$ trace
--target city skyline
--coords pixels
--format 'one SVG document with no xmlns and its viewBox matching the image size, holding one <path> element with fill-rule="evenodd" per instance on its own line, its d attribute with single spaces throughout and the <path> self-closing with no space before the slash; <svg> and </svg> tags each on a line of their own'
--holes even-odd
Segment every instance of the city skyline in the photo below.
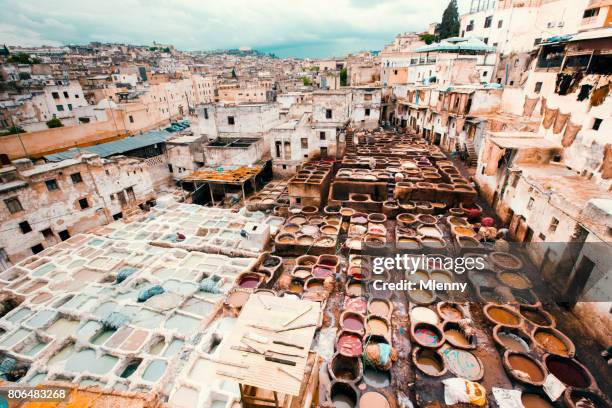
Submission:
<svg viewBox="0 0 612 408">
<path fill-rule="evenodd" d="M 149 45 L 154 42 L 172 44 L 184 51 L 202 51 L 248 47 L 281 57 L 316 58 L 339 56 L 363 50 L 380 50 L 399 32 L 426 30 L 429 22 L 439 20 L 449 0 L 433 0 L 426 8 L 411 0 L 385 0 L 374 3 L 361 0 L 334 0 L 333 7 L 321 0 L 288 4 L 278 0 L 266 0 L 256 4 L 241 0 L 231 0 L 222 3 L 209 1 L 197 2 L 186 0 L 171 3 L 163 0 L 148 2 L 137 0 L 124 1 L 112 0 L 105 3 L 104 8 L 93 2 L 81 2 L 76 8 L 73 1 L 56 0 L 42 4 L 39 0 L 26 2 L 0 1 L 5 11 L 0 19 L 0 37 L 5 44 L 15 46 L 28 46 L 80 44 L 94 41 Z M 459 0 L 460 13 L 466 10 L 467 0 Z M 154 20 L 156 29 L 153 33 L 150 27 Z M 265 10 L 274 10 L 273 16 Z"/>
</svg>

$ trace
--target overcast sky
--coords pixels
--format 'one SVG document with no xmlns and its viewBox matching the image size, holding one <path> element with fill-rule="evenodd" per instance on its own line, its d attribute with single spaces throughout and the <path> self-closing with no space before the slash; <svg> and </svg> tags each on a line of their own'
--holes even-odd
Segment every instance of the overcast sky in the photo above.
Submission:
<svg viewBox="0 0 612 408">
<path fill-rule="evenodd" d="M 29 46 L 77 43 L 83 44 L 91 41 L 118 42 L 149 45 L 154 41 L 173 44 L 183 50 L 205 50 L 246 46 L 283 56 L 308 57 L 324 57 L 362 50 L 379 50 L 399 32 L 426 30 L 429 22 L 439 21 L 449 0 L 78 0 L 0 0 L 0 44 Z M 460 12 L 464 12 L 470 0 L 459 0 Z"/>
</svg>

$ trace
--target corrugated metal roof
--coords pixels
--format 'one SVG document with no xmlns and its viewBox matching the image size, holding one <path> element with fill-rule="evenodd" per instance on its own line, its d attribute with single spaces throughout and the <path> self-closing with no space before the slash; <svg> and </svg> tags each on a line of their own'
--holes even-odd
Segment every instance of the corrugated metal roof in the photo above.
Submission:
<svg viewBox="0 0 612 408">
<path fill-rule="evenodd" d="M 79 153 L 85 152 L 97 154 L 101 157 L 107 157 L 163 142 L 174 134 L 164 131 L 150 131 L 145 133 L 128 137 L 118 140 L 87 147 L 79 148 L 73 148 L 66 151 L 44 156 L 45 160 L 52 162 L 57 162 L 75 157 Z"/>
</svg>

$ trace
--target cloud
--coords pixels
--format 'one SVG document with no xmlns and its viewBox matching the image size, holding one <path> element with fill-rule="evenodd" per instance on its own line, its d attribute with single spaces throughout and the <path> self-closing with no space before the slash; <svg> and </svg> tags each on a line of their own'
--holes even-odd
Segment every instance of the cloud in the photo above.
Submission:
<svg viewBox="0 0 612 408">
<path fill-rule="evenodd" d="M 124 42 L 134 44 L 171 43 L 184 50 L 203 50 L 238 47 L 245 45 L 255 48 L 289 50 L 299 57 L 300 43 L 313 52 L 317 43 L 331 51 L 343 53 L 364 49 L 380 49 L 399 32 L 425 30 L 429 22 L 438 21 L 449 0 L 431 0 L 426 3 L 412 0 L 156 0 L 0 0 L 0 40 L 10 45 L 52 45 L 95 41 Z"/>
</svg>

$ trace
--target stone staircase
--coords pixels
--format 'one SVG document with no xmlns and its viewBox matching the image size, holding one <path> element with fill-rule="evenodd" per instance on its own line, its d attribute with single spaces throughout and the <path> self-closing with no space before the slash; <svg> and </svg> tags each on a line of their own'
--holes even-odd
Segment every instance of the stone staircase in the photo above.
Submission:
<svg viewBox="0 0 612 408">
<path fill-rule="evenodd" d="M 475 167 L 477 164 L 478 157 L 474 145 L 472 141 L 467 141 L 466 144 L 467 155 L 468 157 L 466 161 L 467 166 L 470 167 Z"/>
</svg>

